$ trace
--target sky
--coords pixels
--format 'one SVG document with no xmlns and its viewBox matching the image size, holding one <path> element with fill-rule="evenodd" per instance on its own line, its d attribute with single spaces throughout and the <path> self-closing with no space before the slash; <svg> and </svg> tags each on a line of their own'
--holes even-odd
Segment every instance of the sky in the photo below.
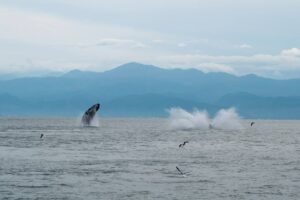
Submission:
<svg viewBox="0 0 300 200">
<path fill-rule="evenodd" d="M 29 75 L 54 72 L 65 72 L 75 69 L 94 71 L 105 71 L 128 62 L 137 62 L 154 65 L 165 68 L 196 68 L 205 72 L 227 72 L 235 75 L 256 74 L 262 76 L 280 79 L 300 78 L 300 28 L 299 24 L 300 14 L 300 0 L 206 0 L 106 0 L 12 0 L 6 1 L 0 0 L 0 74 L 25 74 Z"/>
</svg>

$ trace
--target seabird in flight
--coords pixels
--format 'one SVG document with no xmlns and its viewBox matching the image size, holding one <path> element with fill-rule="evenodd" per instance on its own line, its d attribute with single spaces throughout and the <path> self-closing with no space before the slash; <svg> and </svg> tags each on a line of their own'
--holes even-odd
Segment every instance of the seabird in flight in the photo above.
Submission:
<svg viewBox="0 0 300 200">
<path fill-rule="evenodd" d="M 182 171 L 176 166 L 176 169 L 182 174 L 180 175 L 184 175 Z"/>
<path fill-rule="evenodd" d="M 188 143 L 188 141 L 184 141 L 183 143 L 178 146 L 181 147 L 185 146 L 186 143 Z"/>
</svg>

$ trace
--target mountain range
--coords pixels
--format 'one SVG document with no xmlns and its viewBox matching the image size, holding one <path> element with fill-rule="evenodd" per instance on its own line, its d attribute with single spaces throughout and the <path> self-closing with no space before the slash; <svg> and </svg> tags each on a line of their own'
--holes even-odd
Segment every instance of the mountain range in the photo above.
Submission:
<svg viewBox="0 0 300 200">
<path fill-rule="evenodd" d="M 105 72 L 95 72 L 74 70 L 59 76 L 29 77 L 6 80 L 0 80 L 0 115 L 5 116 L 76 116 L 98 101 L 101 105 L 100 115 L 118 117 L 160 117 L 167 116 L 167 109 L 174 107 L 179 107 L 189 110 L 197 109 L 202 110 L 207 110 L 210 115 L 214 115 L 221 108 L 235 107 L 239 114 L 245 118 L 280 119 L 300 119 L 300 79 L 278 80 L 261 77 L 255 75 L 237 76 L 225 73 L 204 73 L 196 69 L 165 69 L 133 62 L 125 64 Z"/>
</svg>

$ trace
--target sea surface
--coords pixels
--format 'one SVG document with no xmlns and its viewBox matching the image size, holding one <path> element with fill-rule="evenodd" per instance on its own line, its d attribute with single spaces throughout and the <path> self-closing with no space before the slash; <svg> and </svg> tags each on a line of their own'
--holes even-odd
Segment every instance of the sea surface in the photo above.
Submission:
<svg viewBox="0 0 300 200">
<path fill-rule="evenodd" d="M 242 120 L 243 129 L 231 130 L 212 129 L 208 130 L 171 130 L 166 119 L 105 119 L 99 118 L 99 127 L 81 127 L 77 119 L 53 119 L 5 118 L 1 117 L 0 122 L 0 199 L 106 199 L 176 199 L 180 200 L 187 199 L 270 199 L 275 200 L 300 199 L 300 121 L 278 121 L 256 120 L 254 126 L 250 127 L 250 121 Z M 190 141 L 182 149 L 177 146 L 184 141 Z M 183 175 L 177 170 L 176 166 L 182 171 Z"/>
</svg>

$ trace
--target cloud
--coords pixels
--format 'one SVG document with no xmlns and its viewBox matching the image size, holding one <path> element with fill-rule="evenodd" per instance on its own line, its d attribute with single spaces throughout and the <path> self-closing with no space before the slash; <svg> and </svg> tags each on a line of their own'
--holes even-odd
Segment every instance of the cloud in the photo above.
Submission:
<svg viewBox="0 0 300 200">
<path fill-rule="evenodd" d="M 231 56 L 217 55 L 216 56 L 203 54 L 171 54 L 173 55 L 168 55 L 164 57 L 161 58 L 165 60 L 169 60 L 174 63 L 172 64 L 181 65 L 186 65 L 193 66 L 197 65 L 201 63 L 211 63 L 230 64 L 274 64 L 280 62 L 281 59 L 280 56 L 264 54 L 260 54 L 248 56 L 241 56 L 235 55 Z"/>
<path fill-rule="evenodd" d="M 152 42 L 155 43 L 161 44 L 165 42 L 164 40 L 160 39 L 153 39 Z"/>
<path fill-rule="evenodd" d="M 182 42 L 180 43 L 178 43 L 177 46 L 180 47 L 186 47 L 188 45 L 186 43 Z"/>
<path fill-rule="evenodd" d="M 191 54 L 177 53 L 161 55 L 157 58 L 158 63 L 163 63 L 163 66 L 179 67 L 183 68 L 197 66 L 197 68 L 205 72 L 215 72 L 219 71 L 221 72 L 225 72 L 237 75 L 243 75 L 251 73 L 267 77 L 286 78 L 293 78 L 300 77 L 300 57 L 298 57 L 297 50 L 293 50 L 291 51 L 287 51 L 279 52 L 279 54 L 265 54 L 243 55 L 245 56 L 237 55 L 213 55 L 201 54 L 197 53 Z"/>
<path fill-rule="evenodd" d="M 300 49 L 298 48 L 292 48 L 290 49 L 285 49 L 281 51 L 281 55 L 284 56 L 296 57 L 300 57 Z"/>
<path fill-rule="evenodd" d="M 62 16 L 53 15 L 25 10 L 21 10 L 13 7 L 0 6 L 0 39 L 12 40 L 20 42 L 25 42 L 30 44 L 51 45 L 68 45 L 78 43 L 84 44 L 99 43 L 99 45 L 110 45 L 136 43 L 133 45 L 139 47 L 143 46 L 143 42 L 136 42 L 136 40 L 149 40 L 155 37 L 161 37 L 158 33 L 143 30 L 130 27 L 123 26 L 100 22 L 95 22 L 83 21 L 61 17 Z"/>
<path fill-rule="evenodd" d="M 145 45 L 140 42 L 135 41 L 133 40 L 127 39 L 111 38 L 106 38 L 102 39 L 95 45 L 100 46 L 129 46 L 138 47 L 136 46 L 144 47 Z"/>
<path fill-rule="evenodd" d="M 19 41 L 34 43 L 42 43 L 47 44 L 52 43 L 63 40 L 67 42 L 74 38 L 74 34 L 69 30 L 73 30 L 75 25 L 74 23 L 68 20 L 64 20 L 57 17 L 51 16 L 45 14 L 28 12 L 12 8 L 0 6 L 0 27 L 1 25 L 0 34 L 0 38 L 5 39 Z"/>
<path fill-rule="evenodd" d="M 206 72 L 215 72 L 220 71 L 240 75 L 251 73 L 268 76 L 275 76 L 300 77 L 300 61 L 300 48 L 278 49 L 278 54 L 271 53 L 267 50 L 276 51 L 272 48 L 260 50 L 258 44 L 248 38 L 238 38 L 244 41 L 249 41 L 253 46 L 247 43 L 240 43 L 235 40 L 230 41 L 213 35 L 181 34 L 175 31 L 165 32 L 160 27 L 148 26 L 133 26 L 125 20 L 126 23 L 113 23 L 118 18 L 114 19 L 100 17 L 95 20 L 86 19 L 81 15 L 77 17 L 54 12 L 39 11 L 19 6 L 12 7 L 0 5 L 0 52 L 1 56 L 0 63 L 0 72 L 47 70 L 69 70 L 75 68 L 99 71 L 103 71 L 124 63 L 133 61 L 161 66 L 168 68 L 174 67 L 187 68 L 195 67 Z M 80 1 L 73 2 L 69 1 L 72 5 L 82 5 Z M 127 5 L 132 13 L 134 8 Z M 243 51 L 239 49 L 251 49 L 251 51 Z M 95 4 L 100 5 L 99 1 L 94 1 Z M 111 5 L 107 1 L 104 5 Z M 101 8 L 104 12 L 107 8 Z M 187 29 L 187 33 L 193 31 Z M 120 9 L 125 13 L 128 11 Z M 92 11 L 100 12 L 96 9 Z M 180 30 L 185 29 L 180 26 Z M 28 60 L 33 61 L 28 64 Z M 56 9 L 55 5 L 52 9 Z"/>
<path fill-rule="evenodd" d="M 235 45 L 236 48 L 245 49 L 249 49 L 254 48 L 250 45 L 248 44 L 243 44 L 239 45 Z"/>
<path fill-rule="evenodd" d="M 147 47 L 147 45 L 139 41 L 137 41 L 129 39 L 111 38 L 101 38 L 103 39 L 99 39 L 98 42 L 94 43 L 79 43 L 75 45 L 81 48 L 98 47 L 115 47 L 119 48 L 123 47 L 128 48 L 143 48 Z"/>
<path fill-rule="evenodd" d="M 224 72 L 232 74 L 237 74 L 235 70 L 231 67 L 227 65 L 215 63 L 200 63 L 197 68 L 206 73 L 209 72 Z"/>
</svg>

